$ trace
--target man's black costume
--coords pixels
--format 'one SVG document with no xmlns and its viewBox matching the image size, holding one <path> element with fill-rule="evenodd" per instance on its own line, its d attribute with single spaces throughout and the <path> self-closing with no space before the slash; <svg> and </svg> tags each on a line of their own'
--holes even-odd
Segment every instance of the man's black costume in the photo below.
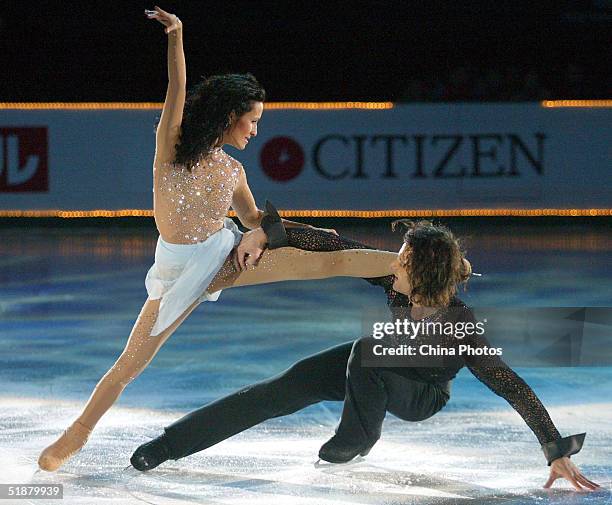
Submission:
<svg viewBox="0 0 612 505">
<path fill-rule="evenodd" d="M 506 399 L 521 416 L 539 440 L 548 463 L 559 457 L 574 454 L 581 449 L 585 434 L 562 438 L 544 407 L 531 388 L 497 356 L 446 356 L 428 365 L 422 363 L 414 367 L 362 366 L 362 354 L 371 350 L 374 339 L 367 337 L 336 346 L 299 361 L 281 374 L 246 387 L 186 415 L 165 429 L 165 434 L 137 449 L 130 460 L 138 470 L 148 470 L 168 459 L 179 459 L 210 447 L 265 420 L 293 413 L 315 403 L 326 400 L 344 401 L 343 414 L 334 439 L 340 445 L 329 452 L 336 455 L 341 446 L 340 458 L 349 459 L 358 454 L 366 454 L 380 436 L 382 423 L 387 410 L 405 421 L 418 421 L 429 418 L 445 406 L 450 396 L 450 382 L 464 365 L 496 394 Z M 370 248 L 364 244 L 315 229 L 290 228 L 286 230 L 287 245 L 309 251 L 329 251 Z M 406 296 L 393 290 L 393 276 L 366 280 L 384 289 L 393 318 L 410 318 L 410 302 Z M 430 322 L 475 322 L 471 311 L 459 298 L 453 298 L 450 306 L 425 319 Z M 485 337 L 474 335 L 459 339 L 455 335 L 418 336 L 413 343 L 439 345 L 451 347 L 463 344 L 479 347 L 489 347 Z M 331 461 L 335 460 L 324 456 L 325 445 L 320 457 Z"/>
</svg>

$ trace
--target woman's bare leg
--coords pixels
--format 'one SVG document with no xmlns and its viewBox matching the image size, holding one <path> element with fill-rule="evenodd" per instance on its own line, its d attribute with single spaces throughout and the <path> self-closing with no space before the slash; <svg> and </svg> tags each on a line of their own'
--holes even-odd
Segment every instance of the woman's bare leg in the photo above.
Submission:
<svg viewBox="0 0 612 505">
<path fill-rule="evenodd" d="M 374 278 L 391 274 L 390 264 L 398 255 L 392 252 L 364 249 L 353 249 L 328 252 L 320 252 L 306 251 L 290 247 L 284 247 L 264 252 L 258 265 L 242 272 L 237 272 L 233 266 L 232 260 L 228 259 L 207 290 L 209 292 L 235 287 L 291 280 L 303 280 L 320 279 L 339 276 Z"/>
<path fill-rule="evenodd" d="M 39 459 L 39 465 L 42 469 L 52 471 L 60 467 L 85 444 L 91 431 L 102 416 L 117 400 L 126 386 L 144 370 L 167 339 L 200 302 L 195 302 L 167 329 L 158 336 L 151 337 L 150 333 L 157 319 L 160 300 L 147 300 L 133 328 L 125 348 L 116 362 L 98 383 L 80 416 L 55 443 L 45 449 Z M 391 261 L 396 257 L 395 253 L 372 250 L 347 250 L 328 252 L 314 252 L 288 247 L 265 252 L 258 266 L 243 272 L 236 271 L 229 257 L 207 290 L 212 292 L 225 288 L 289 280 L 319 279 L 336 276 L 377 277 L 389 274 Z"/>
<path fill-rule="evenodd" d="M 243 272 L 236 272 L 230 260 L 226 263 L 213 282 L 222 281 L 222 287 L 233 287 L 286 280 L 317 279 L 338 276 L 376 277 L 388 274 L 391 261 L 396 257 L 395 253 L 371 250 L 349 250 L 329 252 L 312 252 L 288 247 L 265 252 L 258 266 Z M 108 409 L 114 404 L 126 386 L 142 372 L 151 361 L 164 343 L 200 302 L 195 302 L 168 328 L 159 335 L 154 337 L 149 336 L 157 318 L 160 300 L 147 300 L 144 305 L 136 321 L 124 350 L 116 362 L 98 383 L 77 422 L 91 430 Z M 222 289 L 211 284 L 210 290 Z"/>
<path fill-rule="evenodd" d="M 77 419 L 64 433 L 58 440 L 44 450 L 39 457 L 39 465 L 42 470 L 55 471 L 73 455 L 80 450 L 87 440 L 91 431 L 99 420 L 117 400 L 127 385 L 142 372 L 151 361 L 163 344 L 200 302 L 195 302 L 168 328 L 163 333 L 151 338 L 150 333 L 157 319 L 160 301 L 148 299 L 145 303 L 135 323 L 125 348 L 115 363 L 97 384 L 83 411 Z"/>
<path fill-rule="evenodd" d="M 160 299 L 146 301 L 128 339 L 127 345 L 115 363 L 97 384 L 83 411 L 77 421 L 92 429 L 103 415 L 115 402 L 129 383 L 133 380 L 147 367 L 164 343 L 197 306 L 199 302 L 193 304 L 167 329 L 155 337 L 149 336 L 156 321 L 159 308 Z"/>
</svg>

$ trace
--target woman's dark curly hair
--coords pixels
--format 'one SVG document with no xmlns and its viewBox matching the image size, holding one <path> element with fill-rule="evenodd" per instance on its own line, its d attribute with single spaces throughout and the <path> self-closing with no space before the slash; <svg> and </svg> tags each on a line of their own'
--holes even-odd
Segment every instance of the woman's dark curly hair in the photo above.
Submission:
<svg viewBox="0 0 612 505">
<path fill-rule="evenodd" d="M 224 133 L 230 126 L 231 113 L 234 113 L 236 118 L 251 110 L 254 101 L 265 102 L 265 91 L 252 74 L 229 74 L 217 75 L 206 78 L 191 88 L 187 97 L 183 113 L 179 142 L 176 146 L 175 163 L 183 165 L 189 168 L 198 161 L 203 154 L 209 152 L 218 145 Z"/>
<path fill-rule="evenodd" d="M 455 295 L 458 284 L 467 280 L 471 274 L 471 269 L 463 262 L 465 255 L 460 240 L 456 238 L 449 229 L 441 225 L 434 225 L 431 221 L 423 220 L 415 222 L 407 220 L 399 220 L 392 223 L 393 230 L 400 224 L 408 228 L 404 236 L 404 241 L 406 245 L 405 256 L 400 257 L 400 262 L 406 268 L 412 289 L 409 298 L 413 302 L 421 305 L 435 307 L 448 306 L 451 298 Z"/>
</svg>

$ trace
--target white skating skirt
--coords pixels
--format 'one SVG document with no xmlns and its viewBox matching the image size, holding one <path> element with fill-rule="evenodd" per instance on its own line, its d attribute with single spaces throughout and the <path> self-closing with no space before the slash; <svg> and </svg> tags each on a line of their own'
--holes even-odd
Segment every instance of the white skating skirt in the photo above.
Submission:
<svg viewBox="0 0 612 505">
<path fill-rule="evenodd" d="M 157 336 L 171 325 L 190 306 L 196 301 L 215 301 L 219 298 L 221 291 L 207 294 L 206 290 L 232 250 L 240 241 L 242 234 L 231 219 L 225 218 L 224 227 L 204 241 L 193 244 L 172 244 L 166 242 L 159 236 L 155 253 L 155 262 L 148 272 L 144 282 L 150 299 L 161 299 L 157 320 L 151 332 L 151 336 Z"/>
</svg>

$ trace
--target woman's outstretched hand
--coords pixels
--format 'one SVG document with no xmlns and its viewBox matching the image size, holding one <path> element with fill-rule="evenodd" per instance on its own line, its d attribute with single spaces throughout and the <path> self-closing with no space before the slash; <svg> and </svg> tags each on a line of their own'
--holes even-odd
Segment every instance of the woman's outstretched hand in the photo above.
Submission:
<svg viewBox="0 0 612 505">
<path fill-rule="evenodd" d="M 572 463 L 568 457 L 563 457 L 556 459 L 551 463 L 549 479 L 543 487 L 546 488 L 550 488 L 556 479 L 565 478 L 572 484 L 577 491 L 591 491 L 600 489 L 600 486 L 586 478 L 580 471 L 577 466 Z"/>
<path fill-rule="evenodd" d="M 154 10 L 145 10 L 145 15 L 150 19 L 156 19 L 165 26 L 165 33 L 168 34 L 173 31 L 178 30 L 182 28 L 182 23 L 178 17 L 163 10 L 159 7 L 155 5 Z"/>
</svg>

